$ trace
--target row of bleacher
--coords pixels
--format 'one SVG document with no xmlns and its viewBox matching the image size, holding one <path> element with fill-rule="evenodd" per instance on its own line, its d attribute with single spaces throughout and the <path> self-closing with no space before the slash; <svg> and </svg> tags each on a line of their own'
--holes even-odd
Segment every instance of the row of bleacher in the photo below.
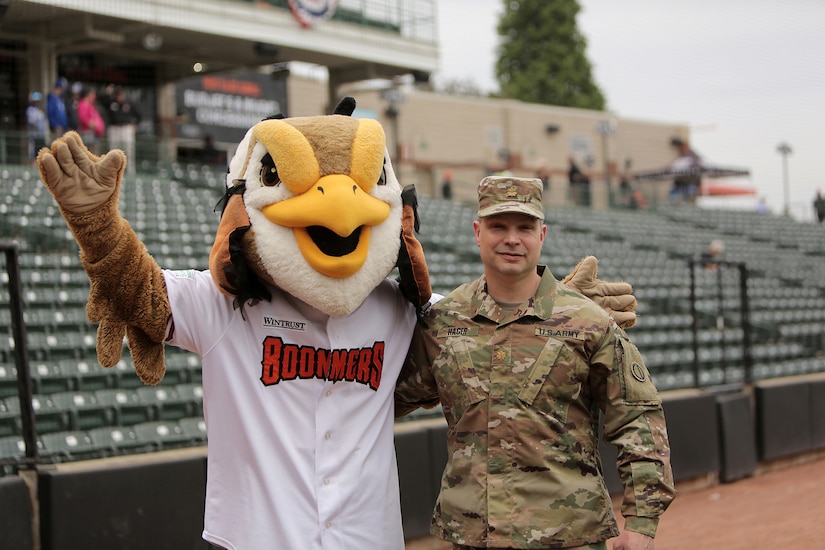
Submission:
<svg viewBox="0 0 825 550">
<path fill-rule="evenodd" d="M 748 212 L 710 211 L 687 207 L 667 207 L 654 211 L 597 211 L 577 207 L 546 208 L 548 234 L 541 260 L 560 278 L 566 274 L 587 254 L 599 257 L 599 278 L 632 282 L 638 301 L 638 324 L 629 333 L 640 348 L 660 390 L 743 382 L 743 331 L 736 270 L 695 273 L 698 325 L 698 379 L 694 370 L 688 260 L 697 257 L 712 239 L 722 237 L 727 245 L 725 260 L 747 263 L 754 379 L 825 371 L 825 262 L 822 226 Z M 202 426 L 199 357 L 167 347 L 167 375 L 157 388 L 144 388 L 134 372 L 127 352 L 117 366 L 107 370 L 97 364 L 94 346 L 96 328 L 85 319 L 88 283 L 79 261 L 77 249 L 50 196 L 31 167 L 0 168 L 0 180 L 8 191 L 0 203 L 0 238 L 18 242 L 33 390 L 38 404 L 37 424 L 43 455 L 55 460 L 200 444 L 197 429 Z M 167 269 L 205 268 L 219 217 L 212 211 L 223 190 L 223 177 L 191 166 L 171 166 L 167 171 L 126 176 L 120 198 L 120 208 L 158 262 Z M 475 207 L 421 196 L 419 200 L 420 238 L 427 255 L 434 291 L 444 294 L 479 275 L 482 268 L 472 230 Z M 0 458 L 18 456 L 21 425 L 15 406 L 17 385 L 5 270 L 0 272 L 0 330 L 0 381 Z"/>
</svg>

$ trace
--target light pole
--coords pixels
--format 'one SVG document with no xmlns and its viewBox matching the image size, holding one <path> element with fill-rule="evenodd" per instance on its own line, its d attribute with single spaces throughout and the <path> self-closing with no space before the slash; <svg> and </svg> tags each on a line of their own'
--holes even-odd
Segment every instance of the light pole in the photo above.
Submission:
<svg viewBox="0 0 825 550">
<path fill-rule="evenodd" d="M 790 216 L 789 205 L 789 191 L 788 168 L 787 156 L 792 153 L 792 149 L 788 143 L 782 142 L 777 147 L 777 152 L 782 155 L 783 165 L 783 177 L 784 199 L 784 214 L 786 217 Z"/>
</svg>

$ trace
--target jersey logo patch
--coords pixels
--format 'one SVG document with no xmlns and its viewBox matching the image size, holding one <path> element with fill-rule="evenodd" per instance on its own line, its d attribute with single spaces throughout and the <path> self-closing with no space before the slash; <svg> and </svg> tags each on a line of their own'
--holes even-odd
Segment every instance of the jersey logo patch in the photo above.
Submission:
<svg viewBox="0 0 825 550">
<path fill-rule="evenodd" d="M 364 384 L 376 392 L 380 384 L 384 358 L 385 342 L 375 342 L 371 347 L 329 350 L 286 343 L 280 338 L 269 336 L 263 342 L 261 382 L 266 386 L 275 385 L 283 381 L 314 378 L 335 382 L 346 381 Z"/>
<path fill-rule="evenodd" d="M 194 270 L 190 269 L 188 270 L 179 270 L 171 271 L 172 276 L 173 276 L 177 279 L 185 279 L 194 280 Z"/>
<path fill-rule="evenodd" d="M 295 321 L 279 319 L 267 316 L 264 316 L 262 326 L 268 328 L 276 328 L 296 331 L 305 332 L 307 323 L 304 321 Z"/>
</svg>

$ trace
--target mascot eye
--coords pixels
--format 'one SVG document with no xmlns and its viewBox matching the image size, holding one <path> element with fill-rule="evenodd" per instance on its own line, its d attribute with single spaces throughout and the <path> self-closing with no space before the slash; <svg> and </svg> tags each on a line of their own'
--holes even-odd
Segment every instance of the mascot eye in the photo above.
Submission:
<svg viewBox="0 0 825 550">
<path fill-rule="evenodd" d="M 377 185 L 386 185 L 386 169 L 382 166 L 382 171 L 378 178 Z"/>
<path fill-rule="evenodd" d="M 274 186 L 280 183 L 280 180 L 277 169 L 271 155 L 267 153 L 261 160 L 261 172 L 260 174 L 262 183 L 266 186 Z"/>
</svg>

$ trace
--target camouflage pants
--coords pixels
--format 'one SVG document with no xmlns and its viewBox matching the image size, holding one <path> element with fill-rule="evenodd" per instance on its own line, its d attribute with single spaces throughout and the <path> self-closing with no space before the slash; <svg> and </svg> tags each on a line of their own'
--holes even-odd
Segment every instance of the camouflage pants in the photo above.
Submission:
<svg viewBox="0 0 825 550">
<path fill-rule="evenodd" d="M 570 547 L 563 550 L 607 550 L 606 542 L 601 542 L 584 546 Z M 453 543 L 453 550 L 487 550 L 486 548 L 476 547 L 457 544 Z M 498 549 L 501 550 L 513 550 L 511 549 Z M 546 550 L 550 550 L 549 548 Z"/>
</svg>

